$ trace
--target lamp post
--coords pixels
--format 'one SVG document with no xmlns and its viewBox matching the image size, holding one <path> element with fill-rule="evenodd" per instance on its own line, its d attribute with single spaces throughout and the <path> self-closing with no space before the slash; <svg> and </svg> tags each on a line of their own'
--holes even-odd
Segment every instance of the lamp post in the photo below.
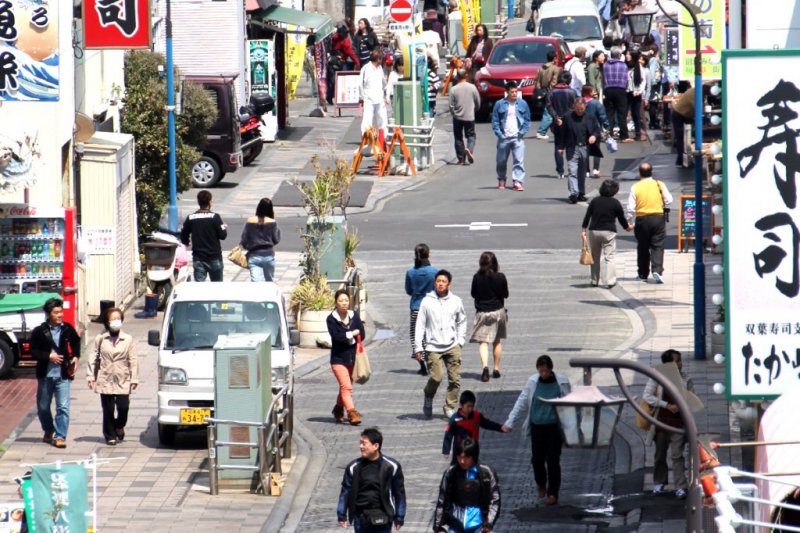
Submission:
<svg viewBox="0 0 800 533">
<path fill-rule="evenodd" d="M 588 369 L 596 369 L 601 368 L 613 370 L 618 384 L 626 400 L 634 407 L 635 411 L 644 417 L 661 430 L 686 435 L 689 447 L 691 472 L 686 503 L 686 533 L 702 533 L 702 508 L 703 492 L 700 482 L 700 466 L 699 445 L 697 426 L 689 406 L 677 386 L 654 369 L 634 361 L 618 359 L 590 358 L 570 359 L 570 366 L 583 368 L 585 377 Z M 622 378 L 621 369 L 633 370 L 653 379 L 667 393 L 673 397 L 678 408 L 678 412 L 684 424 L 684 428 L 674 428 L 657 420 L 639 406 Z M 556 404 L 556 410 L 566 438 L 567 431 L 573 430 L 568 423 L 566 429 L 563 425 L 561 413 L 568 413 L 569 407 L 585 409 L 586 405 L 583 401 L 569 402 L 571 394 L 551 403 Z M 596 426 L 590 431 L 585 425 L 582 431 L 584 435 L 613 434 L 613 426 L 609 432 L 606 428 L 596 427 L 602 424 L 601 416 L 597 415 L 591 418 Z M 622 400 L 611 400 L 603 396 L 602 398 L 596 397 L 598 409 L 607 409 L 611 402 L 622 402 Z M 595 437 L 595 446 L 582 445 L 585 447 L 595 447 L 601 445 L 600 440 Z M 607 412 L 605 423 L 612 419 Z M 617 411 L 614 426 L 619 416 Z M 576 387 L 576 389 L 587 389 L 587 387 Z M 583 443 L 588 445 L 588 440 L 584 439 Z M 590 418 L 585 417 L 588 423 Z"/>
<path fill-rule="evenodd" d="M 647 10 L 640 5 L 630 12 L 625 13 L 625 16 L 631 31 L 632 37 L 646 37 L 650 32 L 654 12 Z"/>
<path fill-rule="evenodd" d="M 169 196 L 168 219 L 169 229 L 173 232 L 177 231 L 178 224 L 177 201 L 176 158 L 175 117 L 175 102 L 174 71 L 172 37 L 171 0 L 166 0 L 166 61 L 167 103 L 166 107 L 168 123 L 168 162 Z"/>
<path fill-rule="evenodd" d="M 676 0 L 690 15 L 695 38 L 694 77 L 695 100 L 694 105 L 694 127 L 695 147 L 694 151 L 695 197 L 698 206 L 702 208 L 703 184 L 702 153 L 702 120 L 703 106 L 702 83 L 702 56 L 700 27 L 697 15 L 697 7 L 686 0 Z M 696 209 L 695 262 L 693 267 L 694 357 L 697 360 L 706 360 L 705 287 L 704 244 L 703 233 L 703 208 Z M 686 25 L 672 19 L 661 5 L 660 0 L 656 0 L 658 7 L 671 20 L 681 25 Z"/>
</svg>

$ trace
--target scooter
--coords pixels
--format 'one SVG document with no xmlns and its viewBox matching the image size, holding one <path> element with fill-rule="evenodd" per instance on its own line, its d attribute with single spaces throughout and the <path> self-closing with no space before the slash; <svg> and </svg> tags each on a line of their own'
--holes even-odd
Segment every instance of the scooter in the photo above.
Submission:
<svg viewBox="0 0 800 533">
<path fill-rule="evenodd" d="M 255 93 L 252 94 L 248 105 L 240 107 L 239 114 L 240 125 L 241 145 L 243 156 L 243 165 L 248 166 L 260 154 L 263 149 L 263 140 L 261 136 L 260 129 L 261 125 L 265 124 L 262 118 L 263 114 L 270 112 L 274 109 L 274 99 L 270 96 L 264 93 Z"/>
<path fill-rule="evenodd" d="M 165 232 L 155 231 L 150 236 L 150 240 L 143 245 L 148 292 L 157 295 L 157 310 L 163 310 L 172 291 L 176 284 L 189 280 L 189 252 L 176 236 Z"/>
</svg>

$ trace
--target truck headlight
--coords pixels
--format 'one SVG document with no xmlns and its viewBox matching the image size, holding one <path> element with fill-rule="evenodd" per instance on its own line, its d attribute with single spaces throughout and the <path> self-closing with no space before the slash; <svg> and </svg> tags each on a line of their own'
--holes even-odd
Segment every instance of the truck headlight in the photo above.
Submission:
<svg viewBox="0 0 800 533">
<path fill-rule="evenodd" d="M 484 81 L 480 81 L 479 83 L 479 87 L 481 91 L 485 92 L 487 91 L 489 87 L 488 83 Z"/>
<path fill-rule="evenodd" d="M 187 380 L 185 370 L 179 368 L 163 367 L 159 367 L 159 383 L 163 384 L 180 385 L 187 385 Z"/>
<path fill-rule="evenodd" d="M 288 367 L 282 367 L 278 368 L 273 368 L 271 372 L 272 384 L 273 387 L 282 387 L 285 383 L 287 378 L 288 372 Z"/>
</svg>

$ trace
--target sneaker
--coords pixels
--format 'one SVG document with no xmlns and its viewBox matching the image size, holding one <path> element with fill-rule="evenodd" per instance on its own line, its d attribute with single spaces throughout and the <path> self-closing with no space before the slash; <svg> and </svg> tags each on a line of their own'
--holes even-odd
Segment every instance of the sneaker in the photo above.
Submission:
<svg viewBox="0 0 800 533">
<path fill-rule="evenodd" d="M 585 202 L 587 201 L 587 197 L 584 195 L 579 195 L 578 197 L 578 201 L 581 202 Z"/>
<path fill-rule="evenodd" d="M 447 406 L 443 406 L 443 411 L 446 418 L 449 419 L 456 413 L 455 409 L 448 408 Z"/>
<path fill-rule="evenodd" d="M 561 180 L 565 179 L 565 174 L 563 173 L 559 173 L 558 175 L 558 179 Z"/>
<path fill-rule="evenodd" d="M 543 140 L 548 140 L 551 138 L 546 134 L 538 133 L 537 131 L 536 138 L 536 139 Z"/>
<path fill-rule="evenodd" d="M 570 195 L 568 199 L 571 204 L 576 204 L 578 201 L 578 196 L 576 195 Z"/>
<path fill-rule="evenodd" d="M 687 490 L 683 488 L 678 488 L 675 493 L 676 498 L 681 500 L 686 499 L 687 495 Z"/>
<path fill-rule="evenodd" d="M 649 278 L 640 276 L 639 275 L 638 280 L 644 283 L 648 283 L 648 279 Z"/>
<path fill-rule="evenodd" d="M 663 284 L 665 281 L 662 275 L 655 272 L 653 272 L 652 275 L 653 279 L 656 284 Z"/>
<path fill-rule="evenodd" d="M 662 484 L 655 484 L 653 487 L 653 494 L 660 494 L 664 493 L 664 485 Z"/>
<path fill-rule="evenodd" d="M 466 161 L 471 164 L 474 163 L 474 155 L 472 151 L 468 148 L 465 149 Z"/>
<path fill-rule="evenodd" d="M 424 399 L 423 409 L 423 413 L 426 418 L 429 419 L 432 417 L 432 405 L 433 397 L 427 397 L 427 395 Z"/>
<path fill-rule="evenodd" d="M 601 175 L 599 170 L 593 170 L 591 174 L 592 178 L 596 178 L 594 179 L 600 178 Z"/>
<path fill-rule="evenodd" d="M 524 191 L 524 187 L 522 185 L 519 181 L 514 181 L 513 184 L 513 190 L 516 191 L 520 192 Z"/>
<path fill-rule="evenodd" d="M 498 180 L 498 184 L 497 188 L 500 190 L 505 190 L 506 188 L 506 180 Z"/>
</svg>

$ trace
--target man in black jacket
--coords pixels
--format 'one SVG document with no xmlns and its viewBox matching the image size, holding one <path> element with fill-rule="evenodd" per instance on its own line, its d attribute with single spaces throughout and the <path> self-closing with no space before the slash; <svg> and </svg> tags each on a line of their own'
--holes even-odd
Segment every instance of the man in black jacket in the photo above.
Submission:
<svg viewBox="0 0 800 533">
<path fill-rule="evenodd" d="M 360 440 L 361 457 L 350 463 L 345 469 L 337 510 L 337 518 L 341 527 L 346 529 L 348 521 L 353 524 L 356 533 L 389 533 L 393 523 L 397 531 L 403 526 L 406 509 L 406 501 L 403 475 L 401 465 L 395 460 L 382 454 L 382 434 L 375 428 L 368 428 L 361 433 Z"/>
<path fill-rule="evenodd" d="M 580 98 L 573 103 L 573 110 L 564 119 L 564 128 L 563 135 L 557 139 L 556 150 L 565 151 L 567 160 L 569 201 L 573 204 L 586 200 L 585 193 L 585 178 L 588 171 L 589 155 L 596 157 L 604 157 L 599 147 L 599 140 L 602 133 L 601 127 L 595 116 L 586 114 L 586 102 Z"/>
<path fill-rule="evenodd" d="M 197 194 L 197 199 L 200 209 L 193 213 L 188 215 L 183 225 L 180 238 L 182 243 L 188 247 L 191 238 L 193 261 L 194 281 L 205 281 L 208 274 L 212 282 L 223 280 L 223 270 L 222 253 L 220 241 L 227 238 L 227 225 L 223 223 L 220 215 L 211 211 L 211 204 L 212 196 L 210 192 L 203 190 Z"/>
<path fill-rule="evenodd" d="M 37 406 L 38 416 L 44 433 L 43 442 L 52 443 L 59 448 L 65 448 L 69 421 L 70 395 L 70 382 L 74 377 L 80 355 L 80 338 L 73 326 L 63 321 L 63 301 L 57 298 L 49 298 L 42 308 L 48 320 L 32 330 L 30 341 L 31 353 L 37 361 L 36 374 L 38 382 L 37 391 Z M 55 423 L 50 406 L 55 395 L 56 411 Z"/>
<path fill-rule="evenodd" d="M 565 175 L 563 151 L 559 149 L 559 144 L 563 143 L 563 139 L 565 132 L 564 119 L 569 113 L 576 98 L 575 91 L 571 88 L 572 76 L 568 71 L 563 71 L 559 73 L 557 83 L 549 96 L 547 106 L 547 110 L 553 118 L 553 128 L 555 142 L 554 147 L 554 156 L 556 169 L 559 179 L 564 179 Z"/>
</svg>

